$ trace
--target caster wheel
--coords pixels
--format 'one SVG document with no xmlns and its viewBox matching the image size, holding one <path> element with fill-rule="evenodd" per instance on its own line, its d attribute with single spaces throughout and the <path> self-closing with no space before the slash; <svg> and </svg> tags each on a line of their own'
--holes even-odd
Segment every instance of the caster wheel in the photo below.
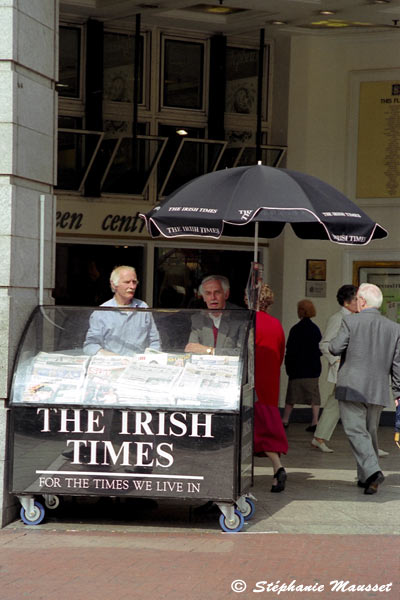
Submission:
<svg viewBox="0 0 400 600">
<path fill-rule="evenodd" d="M 245 499 L 246 505 L 245 509 L 241 511 L 241 513 L 245 519 L 250 520 L 253 516 L 255 512 L 255 505 L 254 503 L 251 499 L 247 498 Z"/>
<path fill-rule="evenodd" d="M 44 498 L 44 501 L 46 508 L 53 510 L 57 508 L 60 504 L 60 500 L 58 496 L 52 495 L 49 496 Z"/>
<path fill-rule="evenodd" d="M 234 516 L 232 522 L 228 521 L 224 514 L 220 515 L 219 523 L 223 531 L 228 532 L 234 533 L 235 532 L 239 532 L 242 528 L 244 524 L 244 518 L 242 514 L 239 510 L 235 509 Z"/>
<path fill-rule="evenodd" d="M 24 507 L 22 507 L 20 512 L 20 516 L 23 522 L 28 525 L 37 525 L 43 521 L 45 514 L 45 510 L 41 503 L 34 501 L 34 508 L 31 514 L 27 514 Z"/>
</svg>

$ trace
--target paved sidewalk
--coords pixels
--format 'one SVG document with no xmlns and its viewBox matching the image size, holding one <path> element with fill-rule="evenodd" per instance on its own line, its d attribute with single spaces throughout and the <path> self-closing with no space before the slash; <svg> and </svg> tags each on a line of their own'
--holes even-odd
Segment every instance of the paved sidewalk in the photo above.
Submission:
<svg viewBox="0 0 400 600">
<path fill-rule="evenodd" d="M 355 484 L 354 462 L 340 425 L 335 432 L 331 445 L 335 452 L 326 455 L 310 447 L 311 435 L 304 431 L 304 425 L 296 424 L 288 428 L 290 451 L 284 462 L 288 475 L 286 491 L 280 494 L 270 494 L 272 471 L 266 459 L 256 458 L 254 494 L 257 499 L 255 514 L 240 533 L 222 533 L 218 523 L 218 512 L 197 515 L 192 505 L 161 502 L 154 508 L 140 507 L 140 501 L 114 499 L 65 501 L 56 511 L 46 511 L 46 520 L 37 527 L 27 526 L 18 520 L 0 531 L 0 600 L 47 599 L 90 600 L 178 600 L 254 598 L 257 592 L 270 599 L 350 598 L 367 600 L 376 598 L 400 600 L 400 582 L 399 518 L 400 512 L 400 452 L 393 442 L 393 429 L 386 427 L 380 429 L 380 446 L 391 453 L 380 461 L 387 478 L 376 496 L 366 496 Z M 235 592 L 230 588 L 233 580 L 239 580 Z M 334 581 L 342 582 L 335 591 Z M 290 587 L 285 593 L 282 586 Z"/>
<path fill-rule="evenodd" d="M 391 536 L 348 536 L 326 535 L 193 533 L 189 531 L 178 533 L 153 533 L 81 531 L 30 530 L 3 530 L 0 534 L 2 553 L 0 577 L 0 600 L 49 600 L 53 598 L 59 600 L 202 600 L 208 598 L 213 600 L 256 598 L 259 592 L 269 599 L 283 598 L 310 599 L 350 598 L 368 600 L 372 598 L 400 599 L 398 538 Z M 295 587 L 310 586 L 320 591 L 275 593 L 264 591 L 270 583 Z M 335 581 L 349 582 L 340 589 L 352 589 L 353 585 L 376 586 L 390 590 L 385 592 L 361 591 L 332 591 Z M 231 586 L 235 580 L 237 592 L 232 591 Z M 246 583 L 247 589 L 240 593 Z"/>
</svg>

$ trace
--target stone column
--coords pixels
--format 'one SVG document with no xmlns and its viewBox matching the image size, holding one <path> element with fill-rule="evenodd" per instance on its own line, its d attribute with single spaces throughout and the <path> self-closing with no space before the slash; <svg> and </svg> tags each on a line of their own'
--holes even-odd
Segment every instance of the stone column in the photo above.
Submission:
<svg viewBox="0 0 400 600">
<path fill-rule="evenodd" d="M 54 243 L 54 201 L 53 190 L 56 168 L 56 137 L 57 103 L 55 88 L 58 65 L 58 0 L 0 0 L 0 256 L 0 504 L 1 526 L 6 525 L 17 513 L 20 504 L 7 490 L 8 451 L 7 442 L 8 395 L 12 374 L 13 363 L 20 336 L 31 312 L 39 300 L 40 197 L 45 194 L 45 220 L 44 303 L 50 303 L 53 283 Z"/>
</svg>

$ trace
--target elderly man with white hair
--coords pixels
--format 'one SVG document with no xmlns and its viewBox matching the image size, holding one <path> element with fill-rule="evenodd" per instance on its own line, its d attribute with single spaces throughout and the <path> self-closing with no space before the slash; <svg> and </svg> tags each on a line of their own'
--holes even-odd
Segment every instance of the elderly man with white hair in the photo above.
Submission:
<svg viewBox="0 0 400 600">
<path fill-rule="evenodd" d="M 84 344 L 84 354 L 93 355 L 98 353 L 105 354 L 130 355 L 144 352 L 147 347 L 160 350 L 160 337 L 152 316 L 150 312 L 130 311 L 122 310 L 118 311 L 96 311 L 92 313 L 88 330 Z M 128 308 L 149 308 L 144 301 L 134 298 L 138 282 L 136 271 L 133 267 L 123 265 L 115 268 L 110 275 L 110 284 L 114 297 L 102 304 L 101 307 Z"/>
<path fill-rule="evenodd" d="M 379 309 L 382 304 L 383 298 L 381 290 L 373 284 L 364 283 L 358 288 L 357 295 L 359 313 L 344 317 L 338 335 L 329 343 L 329 351 L 334 355 L 341 355 L 341 365 L 337 376 L 336 397 L 339 402 L 340 414 L 344 430 L 348 438 L 357 463 L 358 486 L 364 488 L 364 494 L 375 494 L 384 479 L 378 460 L 378 451 L 377 432 L 381 413 L 384 407 L 393 406 L 389 391 L 389 379 L 390 375 L 393 394 L 396 400 L 400 397 L 400 325 L 381 315 Z"/>
</svg>

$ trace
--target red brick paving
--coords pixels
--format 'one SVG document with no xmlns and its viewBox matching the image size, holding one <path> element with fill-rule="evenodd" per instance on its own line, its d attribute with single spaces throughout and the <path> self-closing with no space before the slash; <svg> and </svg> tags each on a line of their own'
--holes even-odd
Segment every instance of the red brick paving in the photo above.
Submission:
<svg viewBox="0 0 400 600">
<path fill-rule="evenodd" d="M 377 599 L 400 600 L 400 565 L 399 536 L 362 536 L 269 534 L 177 533 L 146 533 L 47 531 L 27 528 L 23 530 L 7 529 L 0 531 L 0 600 L 109 600 L 245 600 L 253 598 L 309 600 L 316 598 L 323 600 L 333 598 L 363 600 Z M 348 581 L 348 585 L 370 585 L 389 586 L 389 591 L 341 591 L 331 591 L 330 581 Z M 322 586 L 319 591 L 274 592 L 265 590 L 267 583 L 255 585 L 262 581 L 281 585 Z M 232 592 L 231 583 L 235 580 L 243 580 L 248 585 L 244 592 Z"/>
</svg>

